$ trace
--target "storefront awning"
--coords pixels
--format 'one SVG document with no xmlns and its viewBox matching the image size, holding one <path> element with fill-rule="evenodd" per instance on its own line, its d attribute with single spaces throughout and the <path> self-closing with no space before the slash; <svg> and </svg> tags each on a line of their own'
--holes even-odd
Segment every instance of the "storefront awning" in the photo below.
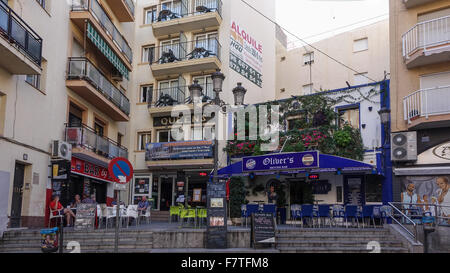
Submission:
<svg viewBox="0 0 450 273">
<path fill-rule="evenodd" d="M 129 79 L 129 72 L 126 66 L 114 52 L 107 43 L 90 23 L 88 21 L 87 28 L 87 36 L 94 44 L 105 56 L 113 65 L 119 72 L 119 73 L 127 79 Z"/>
<path fill-rule="evenodd" d="M 370 173 L 374 170 L 374 166 L 362 162 L 342 157 L 324 154 L 319 154 L 319 168 L 310 169 L 288 170 L 284 170 L 280 171 L 281 174 L 298 173 L 303 173 L 307 171 L 312 173 L 323 172 L 337 172 L 338 170 L 344 173 L 347 172 L 359 172 Z M 249 175 L 242 172 L 242 161 L 240 161 L 223 168 L 218 171 L 218 176 L 224 176 L 228 177 L 233 176 L 244 176 Z M 256 172 L 255 175 L 267 175 L 274 174 L 279 171 L 270 171 L 266 172 Z"/>
</svg>

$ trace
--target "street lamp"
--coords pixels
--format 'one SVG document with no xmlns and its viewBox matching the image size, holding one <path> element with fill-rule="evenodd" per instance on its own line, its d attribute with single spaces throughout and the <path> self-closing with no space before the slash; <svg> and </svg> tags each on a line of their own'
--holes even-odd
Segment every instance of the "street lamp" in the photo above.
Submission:
<svg viewBox="0 0 450 273">
<path fill-rule="evenodd" d="M 379 117 L 380 115 L 381 124 L 382 124 L 384 128 L 385 138 L 384 143 L 385 145 L 389 138 L 389 126 L 390 116 L 391 110 L 384 106 L 378 111 Z"/>
<path fill-rule="evenodd" d="M 242 83 L 237 83 L 237 87 L 235 87 L 232 91 L 234 95 L 235 105 L 243 105 L 244 103 L 244 98 L 247 91 L 243 86 L 242 88 Z"/>
<path fill-rule="evenodd" d="M 202 96 L 203 87 L 202 89 L 202 87 L 199 83 L 198 85 L 198 80 L 194 80 L 194 83 L 188 87 L 189 91 L 190 91 L 190 95 L 193 101 L 195 101 Z"/>
</svg>

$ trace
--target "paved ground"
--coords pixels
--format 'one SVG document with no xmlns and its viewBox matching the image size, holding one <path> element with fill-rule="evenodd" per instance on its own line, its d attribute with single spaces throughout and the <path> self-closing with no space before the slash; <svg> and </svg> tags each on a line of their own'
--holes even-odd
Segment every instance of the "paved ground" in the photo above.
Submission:
<svg viewBox="0 0 450 273">
<path fill-rule="evenodd" d="M 190 253 L 280 253 L 279 250 L 270 248 L 264 249 L 241 248 L 216 249 L 194 248 L 193 248 L 188 248 L 190 249 L 153 249 L 148 252 L 153 253 L 185 253 L 183 254 Z"/>
</svg>

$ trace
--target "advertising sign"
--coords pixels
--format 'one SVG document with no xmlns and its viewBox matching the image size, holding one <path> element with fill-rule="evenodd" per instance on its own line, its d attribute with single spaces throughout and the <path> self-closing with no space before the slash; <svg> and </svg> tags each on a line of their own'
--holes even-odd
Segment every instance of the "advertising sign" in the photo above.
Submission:
<svg viewBox="0 0 450 273">
<path fill-rule="evenodd" d="M 253 242 L 253 246 L 256 247 L 256 244 L 265 243 L 275 243 L 275 228 L 274 217 L 272 213 L 264 213 L 258 212 L 252 214 L 252 230 L 251 228 Z"/>
<path fill-rule="evenodd" d="M 263 50 L 262 44 L 250 33 L 249 34 L 246 28 L 235 21 L 232 21 L 231 26 L 231 34 L 230 57 L 230 68 L 234 70 L 256 85 L 262 88 L 262 82 Z"/>
<path fill-rule="evenodd" d="M 190 158 L 211 158 L 213 155 L 213 146 L 212 141 L 189 141 L 185 142 L 181 142 L 159 143 L 151 143 L 147 144 L 146 155 L 146 161 L 157 160 L 183 159 Z"/>
<path fill-rule="evenodd" d="M 77 210 L 76 219 L 74 225 L 74 229 L 77 230 L 89 229 L 93 229 L 95 224 L 95 216 L 97 208 L 97 204 L 87 204 L 84 203 L 77 205 Z"/>
<path fill-rule="evenodd" d="M 207 241 L 207 248 L 220 249 L 227 248 L 227 218 L 226 193 L 226 180 L 222 180 L 218 182 L 209 182 L 207 185 L 207 195 L 208 199 L 207 204 L 207 231 L 206 235 Z"/>
<path fill-rule="evenodd" d="M 72 157 L 71 166 L 71 172 L 80 175 L 100 180 L 108 182 L 114 182 L 114 181 L 110 176 L 108 172 L 108 169 L 91 163 L 87 162 L 83 160 Z"/>
<path fill-rule="evenodd" d="M 291 170 L 296 169 L 315 168 L 319 168 L 319 155 L 318 151 L 311 151 L 309 152 L 291 153 L 271 154 L 262 156 L 258 156 L 244 157 L 242 166 L 243 172 L 265 171 L 276 170 Z"/>
</svg>

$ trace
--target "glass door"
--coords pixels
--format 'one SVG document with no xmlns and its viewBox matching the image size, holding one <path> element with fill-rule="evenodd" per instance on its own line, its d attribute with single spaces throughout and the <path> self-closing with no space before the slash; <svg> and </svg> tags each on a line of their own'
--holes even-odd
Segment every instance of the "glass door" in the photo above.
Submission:
<svg viewBox="0 0 450 273">
<path fill-rule="evenodd" d="M 174 205 L 175 187 L 175 177 L 171 176 L 167 177 L 160 177 L 159 184 L 159 200 L 158 202 L 160 211 L 169 211 L 170 207 Z"/>
</svg>

